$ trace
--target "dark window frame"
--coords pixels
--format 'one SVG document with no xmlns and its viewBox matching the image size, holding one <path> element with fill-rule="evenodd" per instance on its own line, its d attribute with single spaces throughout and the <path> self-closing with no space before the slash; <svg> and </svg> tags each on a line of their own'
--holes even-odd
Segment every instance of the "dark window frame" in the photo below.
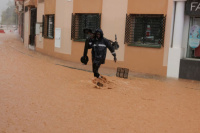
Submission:
<svg viewBox="0 0 200 133">
<path fill-rule="evenodd" d="M 131 14 L 126 16 L 126 21 L 125 38 L 124 42 L 130 46 L 148 47 L 159 48 L 162 46 L 164 47 L 164 38 L 165 30 L 166 16 L 162 14 Z"/>
<path fill-rule="evenodd" d="M 55 32 L 54 34 L 55 26 L 55 15 L 53 14 L 49 14 L 47 15 L 43 15 L 43 23 L 42 36 L 45 38 L 50 39 L 54 39 L 54 36 Z M 52 24 L 49 24 L 50 18 L 52 18 Z"/>
<path fill-rule="evenodd" d="M 101 24 L 101 14 L 93 13 L 74 13 L 76 14 L 72 14 L 72 18 L 71 35 L 71 40 L 78 41 L 85 41 L 86 37 L 83 32 L 84 27 L 85 28 L 88 28 L 94 31 L 95 30 L 98 28 L 100 28 Z"/>
<path fill-rule="evenodd" d="M 28 10 L 28 6 L 25 6 L 25 12 L 28 12 L 29 8 Z"/>
</svg>

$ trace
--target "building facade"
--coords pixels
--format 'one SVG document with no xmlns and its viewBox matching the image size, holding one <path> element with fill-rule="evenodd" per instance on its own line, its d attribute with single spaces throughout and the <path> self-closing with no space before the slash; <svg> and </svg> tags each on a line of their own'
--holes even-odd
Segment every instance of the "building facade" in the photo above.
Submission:
<svg viewBox="0 0 200 133">
<path fill-rule="evenodd" d="M 97 1 L 89 0 L 49 0 L 44 2 L 44 6 L 43 31 L 42 35 L 36 35 L 36 50 L 42 53 L 59 58 L 75 62 L 80 62 L 80 57 L 82 56 L 84 47 L 84 35 L 82 34 L 82 30 L 87 27 L 94 28 L 101 28 L 104 32 L 105 37 L 114 41 L 116 33 L 120 48 L 116 51 L 118 60 L 118 64 L 114 64 L 112 55 L 108 52 L 105 66 L 114 68 L 119 67 L 126 67 L 133 71 L 161 75 L 165 76 L 167 72 L 167 66 L 163 64 L 165 45 L 165 30 L 168 1 L 164 0 L 161 4 L 158 0 L 154 0 L 150 2 L 146 0 L 112 0 L 108 1 L 104 0 L 95 0 Z M 90 51 L 88 56 L 91 57 Z M 137 36 L 137 39 L 132 39 Z M 40 13 L 40 20 L 42 15 Z"/>
<path fill-rule="evenodd" d="M 27 48 L 34 49 L 35 49 L 35 44 L 36 46 L 35 39 L 35 30 L 37 18 L 36 19 L 37 15 L 37 6 L 38 0 L 25 0 L 24 3 L 24 44 Z"/>
<path fill-rule="evenodd" d="M 111 40 L 114 40 L 116 34 L 120 48 L 116 51 L 118 62 L 114 63 L 112 55 L 108 52 L 107 55 L 105 67 L 109 67 L 113 68 L 120 67 L 124 67 L 128 68 L 132 71 L 158 75 L 179 78 L 186 78 L 182 72 L 190 71 L 189 68 L 185 68 L 185 61 L 189 61 L 194 60 L 198 63 L 199 57 L 195 56 L 200 53 L 195 49 L 189 46 L 198 41 L 189 36 L 189 31 L 198 24 L 198 12 L 196 16 L 186 12 L 187 3 L 190 3 L 190 9 L 197 11 L 199 10 L 198 0 L 162 0 L 162 2 L 159 0 L 100 0 L 32 0 L 26 0 L 25 3 L 26 13 L 25 11 L 24 28 L 25 32 L 24 39 L 24 44 L 32 46 L 36 51 L 65 60 L 76 62 L 80 62 L 80 58 L 83 54 L 85 36 L 83 33 L 83 28 L 90 28 L 94 31 L 97 27 L 102 29 L 105 37 Z M 91 63 L 91 52 L 87 52 L 90 59 L 89 63 Z M 34 11 L 36 12 L 36 22 L 33 17 Z M 191 4 L 191 1 L 196 3 Z M 30 23 L 34 20 L 33 24 Z"/>
<path fill-rule="evenodd" d="M 18 24 L 17 22 L 18 26 L 17 24 L 18 28 L 19 34 L 23 42 L 24 38 L 24 0 L 15 0 L 16 11 L 15 9 L 15 11 L 18 17 Z"/>
</svg>

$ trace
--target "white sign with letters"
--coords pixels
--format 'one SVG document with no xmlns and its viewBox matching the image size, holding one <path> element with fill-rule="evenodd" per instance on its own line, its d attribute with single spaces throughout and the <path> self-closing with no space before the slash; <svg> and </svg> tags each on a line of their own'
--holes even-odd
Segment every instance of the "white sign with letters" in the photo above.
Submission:
<svg viewBox="0 0 200 133">
<path fill-rule="evenodd" d="M 186 1 L 185 12 L 186 14 L 192 16 L 200 16 L 200 1 L 198 0 L 188 0 Z"/>
<path fill-rule="evenodd" d="M 198 2 L 191 2 L 191 7 L 190 11 L 194 11 L 193 10 L 195 11 L 200 10 L 200 3 Z"/>
</svg>

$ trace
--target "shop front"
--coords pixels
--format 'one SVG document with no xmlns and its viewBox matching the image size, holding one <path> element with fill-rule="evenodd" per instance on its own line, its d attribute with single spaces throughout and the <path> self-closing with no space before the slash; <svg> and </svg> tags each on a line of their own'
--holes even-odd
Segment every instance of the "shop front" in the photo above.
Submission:
<svg viewBox="0 0 200 133">
<path fill-rule="evenodd" d="M 168 68 L 168 77 L 174 77 L 186 79 L 196 80 L 200 80 L 200 27 L 200 1 L 198 0 L 188 0 L 186 1 L 178 1 L 174 3 L 175 5 L 173 31 L 173 36 L 171 48 L 169 49 Z M 177 36 L 179 40 L 177 42 Z"/>
<path fill-rule="evenodd" d="M 181 59 L 180 64 L 180 68 L 179 77 L 182 78 L 187 79 L 200 80 L 200 41 L 200 1 L 196 0 L 188 0 L 186 3 L 185 9 L 185 13 L 188 17 L 189 19 L 189 23 L 188 38 L 186 50 L 186 57 L 185 59 Z"/>
</svg>

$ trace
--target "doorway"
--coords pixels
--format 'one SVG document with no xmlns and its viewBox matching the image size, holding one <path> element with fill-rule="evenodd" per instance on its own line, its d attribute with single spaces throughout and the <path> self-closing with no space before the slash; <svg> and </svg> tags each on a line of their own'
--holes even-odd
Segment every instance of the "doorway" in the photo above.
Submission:
<svg viewBox="0 0 200 133">
<path fill-rule="evenodd" d="M 30 28 L 30 38 L 29 36 L 30 45 L 35 46 L 35 34 L 36 36 L 35 31 L 36 27 L 37 15 L 37 8 L 32 8 L 31 11 Z"/>
</svg>

